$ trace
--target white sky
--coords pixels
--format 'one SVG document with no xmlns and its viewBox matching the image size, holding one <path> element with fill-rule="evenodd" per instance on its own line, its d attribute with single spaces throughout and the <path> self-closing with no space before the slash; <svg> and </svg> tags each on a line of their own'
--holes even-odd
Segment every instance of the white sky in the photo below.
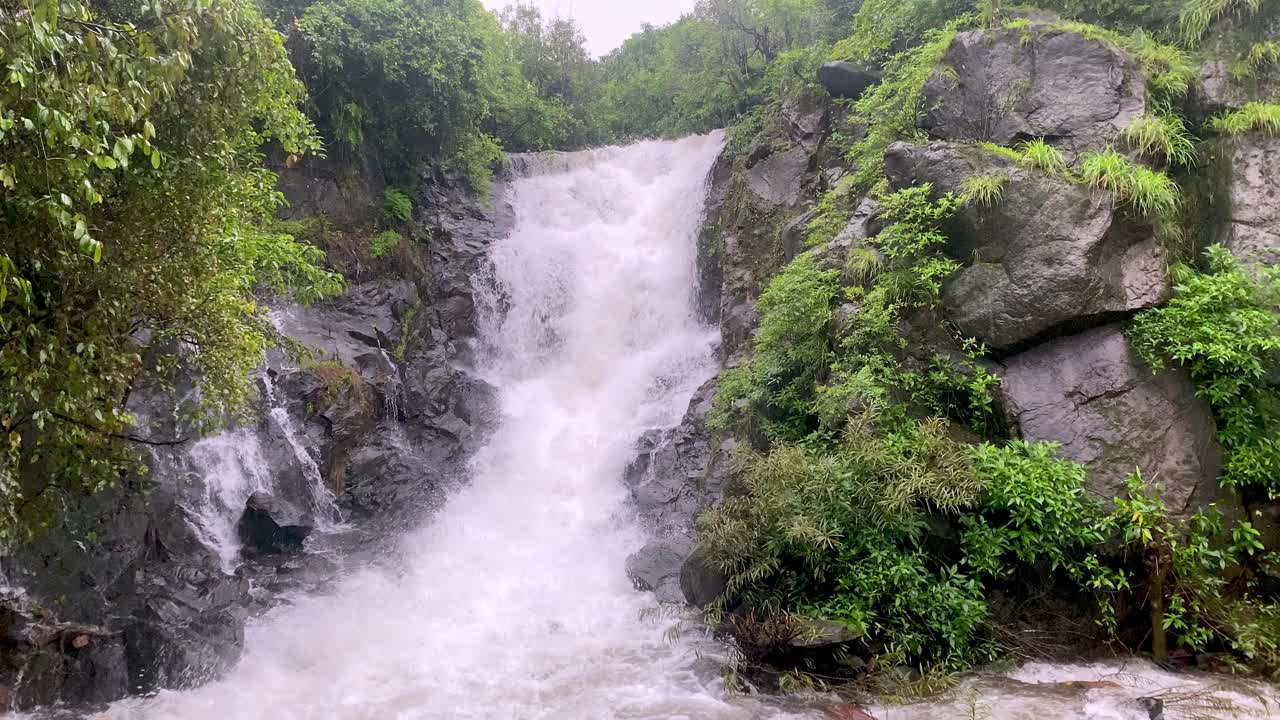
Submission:
<svg viewBox="0 0 1280 720">
<path fill-rule="evenodd" d="M 594 56 L 601 56 L 620 46 L 627 37 L 640 30 L 641 25 L 646 22 L 657 26 L 677 20 L 681 14 L 692 10 L 696 0 L 524 0 L 540 8 L 544 17 L 571 17 L 577 21 L 587 39 L 587 47 Z M 515 0 L 482 0 L 485 6 L 499 11 Z"/>
</svg>

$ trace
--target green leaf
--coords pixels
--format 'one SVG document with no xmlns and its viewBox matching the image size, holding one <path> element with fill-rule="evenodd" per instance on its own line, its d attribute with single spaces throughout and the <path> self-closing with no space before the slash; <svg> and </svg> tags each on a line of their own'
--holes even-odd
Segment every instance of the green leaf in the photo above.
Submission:
<svg viewBox="0 0 1280 720">
<path fill-rule="evenodd" d="M 117 162 L 113 157 L 106 155 L 96 155 L 93 160 L 96 166 L 100 169 L 115 169 L 119 166 Z"/>
</svg>

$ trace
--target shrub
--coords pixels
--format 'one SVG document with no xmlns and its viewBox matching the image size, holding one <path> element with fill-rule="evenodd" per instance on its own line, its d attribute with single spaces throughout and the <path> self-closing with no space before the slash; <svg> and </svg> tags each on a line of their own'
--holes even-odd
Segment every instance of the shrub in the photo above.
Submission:
<svg viewBox="0 0 1280 720">
<path fill-rule="evenodd" d="M 406 222 L 412 217 L 413 204 L 411 199 L 403 190 L 391 187 L 384 189 L 384 210 L 387 216 L 395 221 Z"/>
<path fill-rule="evenodd" d="M 1218 419 L 1219 439 L 1229 453 L 1225 481 L 1231 484 L 1264 488 L 1274 497 L 1280 497 L 1280 397 L 1263 382 L 1280 350 L 1280 269 L 1260 270 L 1260 278 L 1251 277 L 1224 247 L 1214 245 L 1206 253 L 1208 271 L 1202 273 L 1182 264 L 1171 269 L 1176 283 L 1175 297 L 1167 306 L 1143 312 L 1135 319 L 1131 333 L 1136 351 L 1157 370 L 1171 361 L 1188 369 L 1200 395 L 1210 403 Z"/>
<path fill-rule="evenodd" d="M 1250 102 L 1239 110 L 1219 115 L 1211 119 L 1208 125 L 1211 130 L 1229 136 L 1236 136 L 1255 133 L 1270 137 L 1280 137 L 1280 104 L 1274 103 Z"/>
<path fill-rule="evenodd" d="M 372 258 L 379 259 L 399 248 L 403 239 L 399 232 L 392 230 L 387 230 L 375 236 L 370 240 L 369 249 L 369 254 Z"/>
<path fill-rule="evenodd" d="M 731 498 L 700 521 L 700 539 L 710 561 L 728 576 L 725 602 L 746 600 L 754 609 L 777 613 L 790 608 L 848 625 L 884 662 L 959 665 L 991 658 L 990 648 L 983 643 L 980 631 L 987 612 L 980 585 L 963 573 L 930 557 L 924 548 L 926 511 L 954 511 L 976 500 L 978 488 L 964 448 L 947 437 L 944 424 L 933 420 L 878 437 L 870 431 L 878 419 L 866 414 L 851 424 L 830 454 L 798 446 L 782 446 L 752 462 L 745 477 L 750 494 Z"/>
<path fill-rule="evenodd" d="M 758 305 L 761 321 L 753 345 L 754 352 L 750 360 L 724 373 L 712 418 L 713 425 L 723 429 L 745 412 L 758 413 L 762 418 L 766 434 L 775 439 L 800 440 L 812 430 L 813 394 L 819 373 L 827 367 L 829 352 L 826 330 L 832 316 L 831 304 L 837 293 L 837 271 L 821 270 L 810 254 L 803 254 L 791 263 L 775 278 L 761 295 Z"/>
</svg>

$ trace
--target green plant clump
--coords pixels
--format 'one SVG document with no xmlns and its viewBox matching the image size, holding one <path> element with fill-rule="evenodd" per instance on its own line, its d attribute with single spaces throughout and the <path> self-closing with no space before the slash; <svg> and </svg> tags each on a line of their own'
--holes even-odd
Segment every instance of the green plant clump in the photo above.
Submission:
<svg viewBox="0 0 1280 720">
<path fill-rule="evenodd" d="M 1171 269 L 1176 284 L 1175 297 L 1167 306 L 1143 312 L 1134 321 L 1132 333 L 1135 349 L 1156 369 L 1173 362 L 1188 369 L 1200 395 L 1208 401 L 1217 415 L 1219 438 L 1229 455 L 1224 479 L 1230 484 L 1263 489 L 1274 498 L 1280 497 L 1280 397 L 1264 380 L 1276 365 L 1280 339 L 1280 269 L 1257 270 L 1258 278 L 1242 267 L 1226 249 L 1216 245 L 1206 252 L 1206 273 L 1182 264 Z"/>
<path fill-rule="evenodd" d="M 413 208 L 412 200 L 405 192 L 397 188 L 389 187 L 384 190 L 384 211 L 391 220 L 402 222 L 406 222 L 411 219 Z"/>
<path fill-rule="evenodd" d="M 403 240 L 402 236 L 399 232 L 392 230 L 387 230 L 375 236 L 370 240 L 369 249 L 370 256 L 375 259 L 379 259 L 389 254 L 399 248 Z"/>
</svg>

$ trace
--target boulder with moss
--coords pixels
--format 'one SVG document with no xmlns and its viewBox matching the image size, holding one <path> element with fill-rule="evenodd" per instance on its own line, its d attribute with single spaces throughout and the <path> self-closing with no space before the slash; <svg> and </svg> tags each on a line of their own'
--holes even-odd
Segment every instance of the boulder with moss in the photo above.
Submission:
<svg viewBox="0 0 1280 720">
<path fill-rule="evenodd" d="M 948 254 L 966 265 L 947 282 L 942 300 L 953 321 L 965 335 L 975 337 L 996 351 L 1023 347 L 1039 339 L 1103 324 L 1126 314 L 1158 305 L 1169 298 L 1171 290 L 1166 270 L 1167 254 L 1148 226 L 1118 212 L 1113 194 L 1085 186 L 1062 177 L 1022 166 L 1007 157 L 972 146 L 936 142 L 925 145 L 895 143 L 886 155 L 886 170 L 894 189 L 930 182 L 937 192 L 962 195 L 973 177 L 991 179 L 1000 190 L 990 203 L 970 202 L 947 224 Z"/>
</svg>

